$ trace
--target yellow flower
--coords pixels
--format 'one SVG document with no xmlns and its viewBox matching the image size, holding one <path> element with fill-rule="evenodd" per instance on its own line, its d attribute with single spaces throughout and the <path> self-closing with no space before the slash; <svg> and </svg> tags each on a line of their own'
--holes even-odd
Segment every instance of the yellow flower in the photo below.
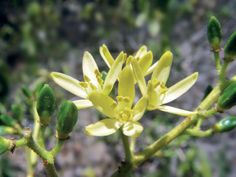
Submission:
<svg viewBox="0 0 236 177">
<path fill-rule="evenodd" d="M 147 95 L 148 97 L 148 104 L 147 109 L 150 110 L 158 109 L 162 111 L 171 113 L 184 116 L 190 115 L 196 113 L 165 105 L 166 104 L 176 99 L 182 95 L 186 92 L 193 86 L 196 81 L 198 77 L 198 73 L 194 73 L 170 87 L 166 87 L 166 83 L 168 79 L 170 72 L 173 57 L 171 52 L 167 50 L 167 52 L 163 54 L 158 62 L 158 63 L 153 72 L 151 78 L 148 82 L 147 86 L 144 78 L 139 74 L 141 71 L 140 67 L 135 60 L 131 61 L 135 76 L 137 80 L 141 91 L 143 95 Z"/>
<path fill-rule="evenodd" d="M 106 95 L 108 95 L 111 91 L 113 87 L 114 83 L 115 83 L 122 68 L 125 58 L 125 56 L 123 52 L 120 53 L 116 59 L 111 65 L 110 69 L 107 75 L 105 80 L 103 82 L 102 76 L 93 57 L 89 52 L 85 52 L 83 57 L 83 61 L 82 65 L 84 81 L 79 81 L 69 76 L 62 73 L 56 72 L 52 72 L 51 75 L 52 79 L 60 86 L 71 93 L 84 99 L 77 100 L 73 101 L 79 110 L 80 109 L 85 108 L 93 106 L 92 102 L 87 99 L 89 94 L 92 92 L 97 91 L 101 92 Z"/>
<path fill-rule="evenodd" d="M 141 67 L 141 71 L 144 76 L 151 74 L 156 66 L 157 66 L 157 62 L 152 65 L 153 59 L 153 55 L 151 51 L 148 51 L 146 46 L 144 45 L 142 46 L 141 46 L 134 56 L 130 55 L 127 59 L 127 64 L 129 64 L 132 59 L 138 60 L 137 61 L 138 63 Z M 100 54 L 107 65 L 110 68 L 113 63 L 115 60 L 112 56 L 107 47 L 104 43 L 100 48 Z"/>
<path fill-rule="evenodd" d="M 90 125 L 86 126 L 85 131 L 88 135 L 97 136 L 106 136 L 114 133 L 121 128 L 124 135 L 129 136 L 135 137 L 139 136 L 143 129 L 142 125 L 138 122 L 142 117 L 146 109 L 147 103 L 147 97 L 142 97 L 133 107 L 133 103 L 135 95 L 135 86 L 134 88 L 135 83 L 132 72 L 131 67 L 127 66 L 121 71 L 119 76 L 118 95 L 115 102 L 111 97 L 100 92 L 94 92 L 89 95 L 89 99 L 93 104 L 97 110 L 104 114 L 107 118 Z"/>
</svg>

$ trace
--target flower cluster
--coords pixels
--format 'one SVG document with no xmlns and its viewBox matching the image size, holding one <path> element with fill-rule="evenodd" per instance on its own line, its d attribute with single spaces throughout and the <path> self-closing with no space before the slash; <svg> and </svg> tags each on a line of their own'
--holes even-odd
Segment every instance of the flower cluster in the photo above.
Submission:
<svg viewBox="0 0 236 177">
<path fill-rule="evenodd" d="M 100 48 L 100 54 L 107 65 L 109 70 L 104 80 L 93 57 L 88 51 L 84 53 L 82 66 L 83 70 L 83 75 L 84 81 L 79 81 L 65 74 L 56 72 L 52 72 L 51 75 L 53 79 L 57 84 L 73 94 L 82 98 L 83 99 L 75 100 L 74 102 L 78 109 L 93 107 L 107 117 L 102 120 L 85 127 L 85 131 L 88 135 L 99 136 L 106 136 L 114 133 L 120 128 L 125 136 L 138 137 L 143 130 L 142 125 L 138 122 L 143 116 L 145 111 L 150 110 L 159 110 L 183 116 L 185 116 L 196 113 L 165 105 L 168 103 L 176 99 L 190 89 L 196 81 L 198 77 L 198 73 L 194 73 L 170 87 L 165 86 L 170 73 L 173 57 L 170 51 L 165 52 L 158 61 L 153 64 L 153 55 L 151 51 L 148 51 L 146 46 L 142 46 L 136 53 L 135 55 L 128 55 L 122 51 L 115 59 L 110 53 L 106 45 L 102 45 Z M 135 85 L 138 84 L 142 96 L 136 102 Z M 118 82 L 117 96 L 111 93 L 116 82 Z M 146 76 L 151 75 L 150 80 L 147 81 Z"/>
</svg>

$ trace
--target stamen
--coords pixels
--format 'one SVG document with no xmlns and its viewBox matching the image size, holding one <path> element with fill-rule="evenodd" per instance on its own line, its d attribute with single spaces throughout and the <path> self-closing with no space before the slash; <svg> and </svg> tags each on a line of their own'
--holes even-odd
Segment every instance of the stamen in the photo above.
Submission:
<svg viewBox="0 0 236 177">
<path fill-rule="evenodd" d="M 93 83 L 89 82 L 89 84 L 88 82 L 89 86 L 92 90 L 96 90 L 97 88 Z"/>
<path fill-rule="evenodd" d="M 118 102 L 129 102 L 130 100 L 130 98 L 128 97 L 121 96 L 117 96 L 116 99 Z"/>
<path fill-rule="evenodd" d="M 87 88 L 88 87 L 88 83 L 86 82 L 79 82 L 79 85 L 82 87 Z"/>
<path fill-rule="evenodd" d="M 88 76 L 84 75 L 83 78 L 84 76 L 84 81 L 86 82 L 90 82 L 90 80 Z"/>
</svg>

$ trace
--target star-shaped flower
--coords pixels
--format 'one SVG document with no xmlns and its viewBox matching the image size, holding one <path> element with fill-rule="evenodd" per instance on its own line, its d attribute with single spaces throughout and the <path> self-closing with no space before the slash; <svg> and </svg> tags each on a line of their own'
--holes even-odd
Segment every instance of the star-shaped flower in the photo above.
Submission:
<svg viewBox="0 0 236 177">
<path fill-rule="evenodd" d="M 95 91 L 99 91 L 105 95 L 109 95 L 113 87 L 113 86 L 117 79 L 119 74 L 122 69 L 122 66 L 125 60 L 125 56 L 123 52 L 121 52 L 113 63 L 112 63 L 108 73 L 104 81 L 103 82 L 102 76 L 95 61 L 93 57 L 89 52 L 85 52 L 83 57 L 83 61 L 82 65 L 84 81 L 79 81 L 69 76 L 62 73 L 56 72 L 52 72 L 51 75 L 52 79 L 60 86 L 71 93 L 84 99 L 77 100 L 73 101 L 74 103 L 77 107 L 79 109 L 85 108 L 93 106 L 92 102 L 87 99 L 89 94 Z"/>
<path fill-rule="evenodd" d="M 105 93 L 95 92 L 89 94 L 89 99 L 93 104 L 97 110 L 104 114 L 104 115 L 108 117 L 104 119 L 93 124 L 88 125 L 85 129 L 85 131 L 88 135 L 97 136 L 106 136 L 115 133 L 119 129 L 121 129 L 124 135 L 136 137 L 139 136 L 143 129 L 142 125 L 138 122 L 142 117 L 146 109 L 147 103 L 147 97 L 142 97 L 133 107 L 133 103 L 135 95 L 135 86 L 134 88 L 135 83 L 132 72 L 131 67 L 127 66 L 121 71 L 119 77 L 118 92 L 117 101 L 113 100 L 110 96 L 103 94 Z"/>
<path fill-rule="evenodd" d="M 158 62 L 158 63 L 153 72 L 151 78 L 148 82 L 148 85 L 146 85 L 146 81 L 142 75 L 140 75 L 141 69 L 140 67 L 135 60 L 131 61 L 132 65 L 136 79 L 137 80 L 141 91 L 143 95 L 147 95 L 148 99 L 148 104 L 147 109 L 149 110 L 153 110 L 157 109 L 162 111 L 171 113 L 184 116 L 190 115 L 196 113 L 165 105 L 168 103 L 176 99 L 182 95 L 186 92 L 193 86 L 196 81 L 198 77 L 198 73 L 194 73 L 170 87 L 166 87 L 166 83 L 169 77 L 172 61 L 173 56 L 171 52 L 167 51 L 167 52 L 163 54 Z"/>
</svg>

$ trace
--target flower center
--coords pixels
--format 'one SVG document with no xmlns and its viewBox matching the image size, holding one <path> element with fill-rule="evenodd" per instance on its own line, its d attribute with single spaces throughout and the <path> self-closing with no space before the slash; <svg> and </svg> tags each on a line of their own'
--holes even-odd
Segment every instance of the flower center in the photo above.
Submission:
<svg viewBox="0 0 236 177">
<path fill-rule="evenodd" d="M 157 105 L 162 105 L 162 103 L 166 95 L 166 93 L 168 89 L 163 82 L 158 81 L 157 79 L 153 79 L 148 82 L 148 89 L 149 97 L 149 101 L 148 105 L 149 109 L 155 109 Z"/>
<path fill-rule="evenodd" d="M 164 95 L 168 89 L 167 88 L 165 84 L 165 83 L 162 82 L 157 80 L 156 78 L 153 83 L 153 87 L 158 90 L 158 91 L 160 95 Z"/>
<path fill-rule="evenodd" d="M 133 116 L 133 111 L 130 109 L 127 108 L 123 110 L 118 113 L 118 120 L 122 122 L 127 122 L 132 120 Z"/>
</svg>

